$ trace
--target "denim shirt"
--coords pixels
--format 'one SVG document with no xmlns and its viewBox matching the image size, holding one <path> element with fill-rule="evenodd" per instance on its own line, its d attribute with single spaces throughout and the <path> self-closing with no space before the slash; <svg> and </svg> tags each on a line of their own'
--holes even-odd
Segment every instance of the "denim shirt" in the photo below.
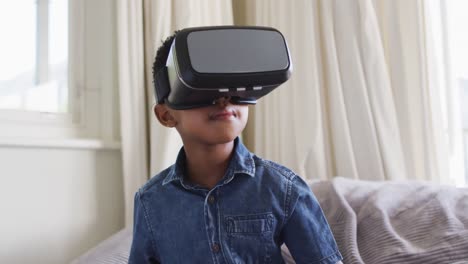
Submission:
<svg viewBox="0 0 468 264">
<path fill-rule="evenodd" d="M 248 151 L 238 138 L 236 140 L 233 154 L 224 178 L 211 190 L 192 184 L 184 178 L 185 154 L 183 147 L 179 153 L 176 163 L 148 181 L 135 195 L 133 240 L 130 254 L 129 263 L 237 263 L 283 263 L 280 246 L 285 242 L 297 264 L 306 263 L 335 264 L 342 259 L 329 226 L 315 197 L 305 182 L 292 171 L 276 163 L 259 158 Z"/>
</svg>

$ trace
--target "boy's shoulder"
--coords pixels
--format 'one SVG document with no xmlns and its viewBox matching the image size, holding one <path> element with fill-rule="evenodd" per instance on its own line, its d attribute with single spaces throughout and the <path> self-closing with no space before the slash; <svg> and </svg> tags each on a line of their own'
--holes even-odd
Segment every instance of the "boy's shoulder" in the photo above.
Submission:
<svg viewBox="0 0 468 264">
<path fill-rule="evenodd" d="M 261 170 L 263 166 L 264 172 L 260 172 L 264 177 L 267 176 L 269 180 L 268 182 L 273 182 L 275 185 L 284 187 L 286 185 L 283 183 L 287 182 L 286 186 L 290 186 L 287 189 L 293 193 L 296 198 L 300 195 L 309 194 L 313 192 L 310 187 L 311 181 L 308 181 L 300 176 L 291 169 L 285 166 L 273 161 L 264 159 L 254 155 L 254 158 L 257 169 Z"/>
<path fill-rule="evenodd" d="M 162 185 L 164 180 L 167 176 L 168 174 L 172 172 L 175 165 L 170 166 L 151 178 L 142 186 L 139 189 L 140 195 L 144 194 L 146 192 L 158 189 Z"/>
<path fill-rule="evenodd" d="M 300 176 L 291 169 L 285 166 L 278 163 L 258 156 L 252 153 L 252 157 L 255 165 L 255 172 L 256 176 L 262 176 L 260 177 L 254 177 L 258 179 L 261 178 L 266 179 L 267 177 L 269 183 L 277 182 L 278 185 L 285 181 L 292 182 L 293 184 L 299 180 L 301 182 L 302 180 Z M 142 195 L 149 192 L 153 193 L 164 186 L 164 181 L 169 174 L 173 173 L 175 164 L 173 164 L 156 175 L 148 180 L 143 186 L 139 188 L 140 195 Z"/>
<path fill-rule="evenodd" d="M 287 167 L 276 162 L 270 160 L 264 159 L 254 154 L 253 157 L 255 164 L 256 168 L 256 172 L 262 173 L 264 169 L 268 176 L 269 175 L 276 176 L 280 176 L 280 178 L 285 180 L 292 181 L 297 177 L 300 177 L 294 171 Z"/>
</svg>

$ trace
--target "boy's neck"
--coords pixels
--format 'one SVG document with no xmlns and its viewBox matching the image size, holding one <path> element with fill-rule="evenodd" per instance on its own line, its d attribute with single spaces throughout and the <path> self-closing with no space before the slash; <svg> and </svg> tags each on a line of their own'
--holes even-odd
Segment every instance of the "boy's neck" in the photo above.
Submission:
<svg viewBox="0 0 468 264">
<path fill-rule="evenodd" d="M 186 167 L 187 175 L 191 182 L 202 186 L 211 189 L 223 178 L 228 166 L 234 146 L 234 141 L 232 141 L 227 143 L 208 146 L 193 145 L 184 143 L 184 148 L 186 156 Z"/>
</svg>

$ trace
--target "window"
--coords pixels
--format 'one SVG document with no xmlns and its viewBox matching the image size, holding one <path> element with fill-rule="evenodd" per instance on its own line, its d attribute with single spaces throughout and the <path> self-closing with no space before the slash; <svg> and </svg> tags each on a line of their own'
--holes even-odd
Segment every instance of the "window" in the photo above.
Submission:
<svg viewBox="0 0 468 264">
<path fill-rule="evenodd" d="M 449 67 L 450 71 L 453 89 L 455 89 L 460 101 L 458 102 L 461 107 L 457 110 L 461 111 L 460 115 L 455 115 L 456 118 L 462 118 L 462 136 L 464 144 L 465 184 L 468 183 L 468 49 L 468 36 L 465 32 L 468 24 L 468 17 L 466 14 L 468 10 L 468 1 L 442 1 L 442 9 L 446 13 L 442 15 L 446 18 L 447 42 Z"/>
<path fill-rule="evenodd" d="M 464 149 L 464 153 L 465 175 L 465 183 L 468 183 L 468 76 L 463 77 L 465 78 L 460 78 L 459 83 L 460 87 L 462 91 L 463 92 L 461 97 L 462 103 L 461 103 L 463 110 L 463 131 Z"/>
<path fill-rule="evenodd" d="M 119 140 L 118 107 L 118 88 L 115 84 L 117 76 L 116 64 L 115 1 L 111 0 L 94 1 L 90 0 L 17 0 L 13 1 L 0 1 L 0 33 L 2 37 L 0 44 L 0 106 L 0 144 L 13 141 L 20 142 L 24 140 L 61 140 L 90 139 L 108 142 L 115 142 Z"/>
<path fill-rule="evenodd" d="M 439 84 L 441 92 L 440 100 L 443 109 L 444 125 L 449 147 L 451 173 L 456 177 L 456 184 L 460 186 L 467 185 L 468 181 L 468 48 L 468 36 L 465 32 L 468 24 L 468 17 L 466 14 L 468 10 L 468 1 L 448 0 L 430 0 L 425 2 L 432 12 L 431 26 L 433 30 L 437 55 L 441 58 L 440 62 L 439 76 L 442 76 L 443 81 Z"/>
<path fill-rule="evenodd" d="M 0 96 L 0 108 L 22 110 L 49 112 L 68 112 L 68 0 L 20 0 L 16 1 L 0 1 L 0 33 L 4 40 L 0 44 Z"/>
</svg>

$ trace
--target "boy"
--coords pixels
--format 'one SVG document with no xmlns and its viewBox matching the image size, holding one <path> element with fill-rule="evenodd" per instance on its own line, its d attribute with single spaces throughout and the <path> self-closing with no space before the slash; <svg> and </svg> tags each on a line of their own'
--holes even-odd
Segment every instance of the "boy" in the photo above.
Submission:
<svg viewBox="0 0 468 264">
<path fill-rule="evenodd" d="M 248 117 L 248 106 L 228 95 L 214 100 L 213 105 L 181 110 L 177 110 L 162 102 L 155 105 L 154 112 L 159 122 L 164 126 L 176 129 L 182 138 L 183 146 L 174 164 L 148 181 L 135 195 L 134 230 L 129 263 L 284 263 L 281 254 L 281 244 L 286 243 L 296 263 L 339 263 L 342 258 L 337 248 L 335 241 L 320 207 L 308 186 L 300 177 L 290 170 L 273 162 L 261 159 L 248 151 L 238 137 L 245 127 Z M 154 73 L 166 66 L 171 45 L 178 32 L 169 37 L 158 50 L 153 67 Z"/>
</svg>

